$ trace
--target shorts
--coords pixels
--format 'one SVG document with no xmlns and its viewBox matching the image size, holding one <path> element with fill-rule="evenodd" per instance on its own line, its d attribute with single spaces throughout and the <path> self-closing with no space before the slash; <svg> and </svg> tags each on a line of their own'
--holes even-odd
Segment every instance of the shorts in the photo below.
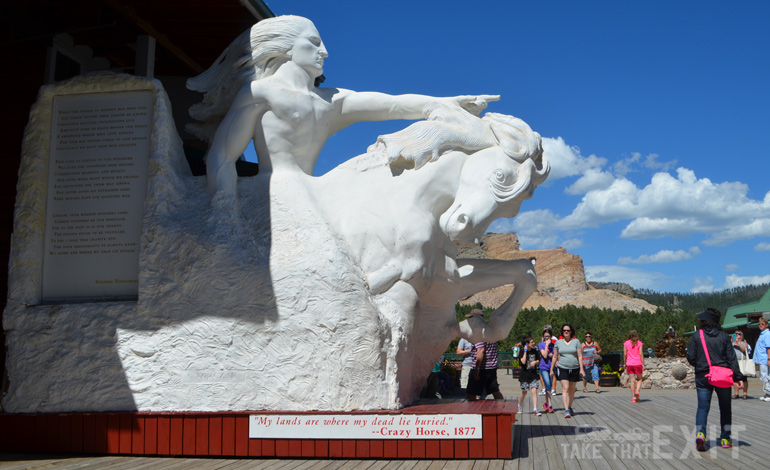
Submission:
<svg viewBox="0 0 770 470">
<path fill-rule="evenodd" d="M 471 372 L 466 394 L 479 396 L 485 393 L 487 394 L 491 394 L 499 391 L 499 385 L 497 379 L 497 369 L 482 369 L 480 372 L 478 381 L 474 377 L 475 373 L 475 369 Z"/>
<path fill-rule="evenodd" d="M 589 366 L 584 366 L 584 376 L 583 380 L 586 381 L 594 381 L 594 382 L 599 380 L 599 370 L 598 365 L 594 364 Z"/>
<path fill-rule="evenodd" d="M 580 368 L 570 369 L 565 369 L 558 367 L 559 371 L 558 374 L 559 380 L 566 380 L 570 382 L 577 382 L 581 380 L 580 373 Z"/>
<path fill-rule="evenodd" d="M 629 375 L 642 375 L 643 371 L 643 366 L 641 365 L 627 365 L 626 369 L 626 373 Z"/>
<path fill-rule="evenodd" d="M 520 385 L 522 391 L 535 390 L 539 389 L 539 383 L 540 383 L 539 379 L 536 379 L 530 382 L 521 382 Z"/>
</svg>

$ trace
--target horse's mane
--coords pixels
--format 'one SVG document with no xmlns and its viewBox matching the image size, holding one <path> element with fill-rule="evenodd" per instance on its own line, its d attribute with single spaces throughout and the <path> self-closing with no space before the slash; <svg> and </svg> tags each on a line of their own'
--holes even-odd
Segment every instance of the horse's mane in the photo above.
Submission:
<svg viewBox="0 0 770 470">
<path fill-rule="evenodd" d="M 456 104 L 436 104 L 427 110 L 427 119 L 415 123 L 400 131 L 378 137 L 377 141 L 368 148 L 366 153 L 349 160 L 341 166 L 361 171 L 379 167 L 388 166 L 395 172 L 407 169 L 418 169 L 430 162 L 437 161 L 445 152 L 458 150 L 470 153 L 498 145 L 511 158 L 521 163 L 528 159 L 534 159 L 538 165 L 542 157 L 542 147 L 540 135 L 535 132 L 522 120 L 514 117 L 496 113 L 486 113 L 483 118 L 473 115 Z"/>
</svg>

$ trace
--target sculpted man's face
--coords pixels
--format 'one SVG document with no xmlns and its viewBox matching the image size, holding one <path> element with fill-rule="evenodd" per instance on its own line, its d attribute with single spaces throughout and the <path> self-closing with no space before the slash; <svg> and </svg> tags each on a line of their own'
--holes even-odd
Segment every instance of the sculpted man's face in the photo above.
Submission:
<svg viewBox="0 0 770 470">
<path fill-rule="evenodd" d="M 323 72 L 324 57 L 328 57 L 328 53 L 318 31 L 314 28 L 309 28 L 298 35 L 290 52 L 291 61 L 306 70 L 310 76 L 314 78 L 320 76 Z"/>
</svg>

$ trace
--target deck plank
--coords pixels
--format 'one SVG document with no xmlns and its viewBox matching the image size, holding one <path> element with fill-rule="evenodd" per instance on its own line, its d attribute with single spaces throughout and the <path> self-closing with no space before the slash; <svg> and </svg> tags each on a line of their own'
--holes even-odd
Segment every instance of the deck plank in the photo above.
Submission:
<svg viewBox="0 0 770 470">
<path fill-rule="evenodd" d="M 628 389 L 605 388 L 601 394 L 577 392 L 574 407 L 577 413 L 573 419 L 565 419 L 560 396 L 556 397 L 557 413 L 534 416 L 530 413 L 517 414 L 512 437 L 512 460 L 411 460 L 269 459 L 102 456 L 73 456 L 30 454 L 0 454 L 0 470 L 44 469 L 57 470 L 95 469 L 116 470 L 173 470 L 177 469 L 234 470 L 292 469 L 313 470 L 377 470 L 397 468 L 405 470 L 582 470 L 628 468 L 638 470 L 690 470 L 750 468 L 764 468 L 766 464 L 767 415 L 770 410 L 770 404 L 757 399 L 732 401 L 734 449 L 728 450 L 718 448 L 719 410 L 715 395 L 709 414 L 709 452 L 697 453 L 694 449 L 694 425 L 697 402 L 695 390 L 642 390 L 641 403 L 632 403 Z M 650 441 L 637 443 L 636 455 L 632 444 L 623 453 L 620 446 L 612 447 L 614 440 L 589 443 L 586 451 L 577 434 L 579 425 L 590 430 L 605 426 L 615 435 L 636 428 L 649 435 Z M 520 393 L 517 380 L 500 376 L 501 389 L 513 406 Z M 750 380 L 750 392 L 761 390 L 757 379 Z M 573 448 L 584 455 L 571 456 Z M 446 401 L 435 402 L 444 405 Z"/>
</svg>

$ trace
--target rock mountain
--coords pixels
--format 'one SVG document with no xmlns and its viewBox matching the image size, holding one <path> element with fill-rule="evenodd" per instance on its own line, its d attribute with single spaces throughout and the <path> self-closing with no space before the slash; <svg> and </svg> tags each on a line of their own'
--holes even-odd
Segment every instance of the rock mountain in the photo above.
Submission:
<svg viewBox="0 0 770 470">
<path fill-rule="evenodd" d="M 611 289 L 595 288 L 586 282 L 583 262 L 579 256 L 569 253 L 563 248 L 536 250 L 521 250 L 518 238 L 515 233 L 488 233 L 482 237 L 481 246 L 460 246 L 458 258 L 488 258 L 509 260 L 535 258 L 538 281 L 538 288 L 522 308 L 536 308 L 541 306 L 549 310 L 556 309 L 569 304 L 577 306 L 604 308 L 640 312 L 644 311 L 655 312 L 655 306 L 643 300 L 619 293 L 624 290 L 615 286 Z M 478 302 L 487 307 L 499 307 L 512 292 L 512 286 L 508 285 L 478 293 L 460 302 L 464 304 L 474 304 Z M 625 288 L 627 292 L 633 292 L 628 286 L 618 285 Z"/>
</svg>

